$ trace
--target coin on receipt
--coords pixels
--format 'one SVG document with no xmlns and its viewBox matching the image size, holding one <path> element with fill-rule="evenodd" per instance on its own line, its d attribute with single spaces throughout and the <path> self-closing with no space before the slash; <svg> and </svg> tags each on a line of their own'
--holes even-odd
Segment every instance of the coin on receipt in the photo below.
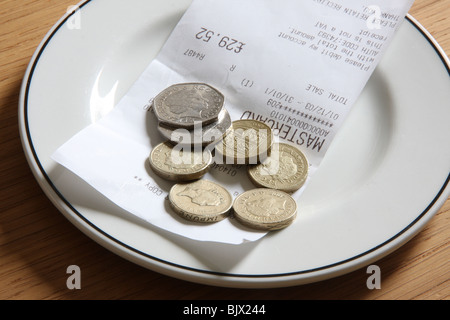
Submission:
<svg viewBox="0 0 450 320">
<path fill-rule="evenodd" d="M 149 163 L 152 170 L 159 176 L 170 181 L 190 181 L 200 179 L 209 171 L 212 160 L 212 155 L 210 151 L 206 149 L 205 150 L 193 148 L 185 148 L 173 145 L 169 142 L 164 142 L 155 147 L 152 151 L 149 157 Z"/>
<path fill-rule="evenodd" d="M 279 190 L 264 188 L 260 188 L 244 192 L 236 198 L 233 205 L 234 217 L 245 226 L 255 229 L 267 231 L 278 230 L 285 228 L 291 224 L 295 219 L 297 215 L 297 202 L 288 194 Z"/>
<path fill-rule="evenodd" d="M 206 223 L 212 223 L 220 221 L 227 217 L 231 209 L 233 203 L 233 199 L 230 193 L 223 187 L 218 184 L 208 180 L 203 179 L 192 183 L 177 184 L 172 187 L 169 194 L 169 201 L 171 206 L 175 212 L 185 219 L 193 222 Z"/>
<path fill-rule="evenodd" d="M 221 112 L 217 121 L 207 125 L 194 126 L 194 129 L 189 130 L 184 128 L 178 128 L 170 127 L 161 123 L 158 126 L 158 130 L 162 136 L 170 140 L 174 144 L 207 146 L 221 140 L 231 127 L 232 121 L 227 109 L 223 109 Z"/>
<path fill-rule="evenodd" d="M 256 164 L 260 163 L 269 156 L 273 142 L 273 134 L 271 128 L 262 122 L 253 120 L 238 120 L 233 122 L 231 128 L 221 141 L 217 144 L 215 149 L 218 154 L 222 156 L 227 164 Z"/>
<path fill-rule="evenodd" d="M 301 188 L 304 184 L 308 176 L 309 166 L 308 161 L 303 152 L 294 146 L 284 143 L 275 143 L 272 147 L 270 156 L 260 164 L 248 167 L 248 174 L 250 179 L 256 186 L 276 189 L 287 192 L 293 192 Z"/>
<path fill-rule="evenodd" d="M 171 86 L 163 91 L 154 98 L 153 103 L 153 110 L 159 121 L 161 123 L 171 127 L 192 129 L 197 124 L 206 125 L 214 122 L 218 120 L 219 115 L 223 108 L 225 100 L 223 94 L 216 89 L 206 84 L 200 83 L 184 83 Z"/>
</svg>

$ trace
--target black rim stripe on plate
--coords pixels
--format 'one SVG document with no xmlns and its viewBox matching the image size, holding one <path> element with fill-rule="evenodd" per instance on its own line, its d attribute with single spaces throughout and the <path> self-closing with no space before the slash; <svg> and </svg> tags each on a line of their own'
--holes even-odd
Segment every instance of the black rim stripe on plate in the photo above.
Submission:
<svg viewBox="0 0 450 320">
<path fill-rule="evenodd" d="M 75 12 L 75 10 L 59 23 L 59 24 L 49 36 L 40 49 L 34 61 L 29 74 L 24 99 L 24 116 L 26 129 L 27 139 L 34 158 L 34 160 L 46 181 L 55 193 L 64 203 L 74 213 L 88 225 L 99 233 L 123 247 L 146 258 L 148 258 L 160 263 L 185 270 L 206 274 L 231 277 L 252 278 L 267 278 L 282 277 L 298 275 L 321 271 L 335 267 L 358 259 L 377 250 L 391 242 L 406 232 L 420 220 L 436 203 L 443 193 L 449 182 L 450 178 L 450 172 L 440 190 L 424 211 L 412 222 L 406 227 L 394 236 L 383 243 L 365 252 L 348 259 L 332 264 L 313 269 L 294 272 L 278 274 L 257 275 L 237 274 L 217 272 L 193 268 L 181 265 L 152 256 L 142 252 L 120 241 L 94 225 L 72 206 L 68 200 L 60 193 L 51 180 L 40 162 L 33 144 L 28 119 L 28 102 L 30 86 L 32 81 L 33 75 L 40 58 L 53 37 L 59 30 Z M 435 50 L 450 76 L 450 67 L 435 44 L 422 29 L 407 16 L 406 19 L 416 28 Z M 88 0 L 79 5 L 79 10 L 92 1 Z"/>
</svg>

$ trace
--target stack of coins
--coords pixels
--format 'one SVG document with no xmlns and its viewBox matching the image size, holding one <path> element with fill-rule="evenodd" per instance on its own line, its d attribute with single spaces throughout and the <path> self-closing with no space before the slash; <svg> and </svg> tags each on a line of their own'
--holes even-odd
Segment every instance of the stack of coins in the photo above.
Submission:
<svg viewBox="0 0 450 320">
<path fill-rule="evenodd" d="M 200 83 L 181 83 L 169 87 L 156 96 L 153 101 L 153 109 L 158 119 L 158 130 L 163 136 L 174 144 L 191 145 L 199 145 L 206 146 L 221 140 L 231 126 L 231 119 L 229 113 L 224 107 L 225 98 L 218 90 L 206 84 Z"/>
<path fill-rule="evenodd" d="M 150 166 L 157 175 L 165 179 L 176 183 L 170 190 L 168 199 L 173 210 L 181 217 L 192 222 L 203 223 L 211 223 L 223 220 L 233 211 L 237 221 L 250 228 L 267 231 L 284 229 L 293 222 L 297 215 L 297 204 L 290 194 L 302 187 L 308 176 L 308 161 L 304 154 L 298 149 L 288 144 L 274 143 L 274 138 L 271 128 L 262 122 L 253 120 L 239 120 L 232 122 L 229 114 L 224 108 L 224 97 L 220 92 L 206 84 L 195 83 L 173 85 L 162 92 L 154 99 L 153 108 L 159 122 L 158 131 L 168 140 L 154 148 L 149 157 Z M 209 170 L 214 160 L 211 149 L 204 146 L 215 144 L 214 151 L 220 160 L 224 160 L 226 164 L 243 164 L 248 165 L 247 173 L 256 188 L 243 193 L 234 200 L 229 192 L 217 183 L 202 179 Z M 196 148 L 185 148 L 186 144 Z"/>
</svg>

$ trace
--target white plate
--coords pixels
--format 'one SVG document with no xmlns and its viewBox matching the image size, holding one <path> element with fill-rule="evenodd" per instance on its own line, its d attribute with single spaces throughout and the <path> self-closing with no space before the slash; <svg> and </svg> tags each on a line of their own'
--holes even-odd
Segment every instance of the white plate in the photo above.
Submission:
<svg viewBox="0 0 450 320">
<path fill-rule="evenodd" d="M 50 155 L 71 137 L 108 111 L 96 108 L 99 100 L 111 108 L 125 93 L 155 56 L 191 1 L 143 0 L 94 0 L 80 3 L 81 11 L 67 14 L 51 30 L 40 45 L 32 59 L 24 79 L 19 108 L 20 128 L 24 149 L 32 170 L 45 193 L 70 221 L 94 240 L 124 258 L 160 273 L 194 282 L 231 287 L 266 288 L 305 284 L 341 275 L 370 264 L 392 252 L 417 234 L 434 215 L 449 196 L 450 142 L 450 83 L 448 59 L 430 35 L 410 16 L 405 21 L 326 156 L 322 165 L 304 194 L 298 199 L 300 207 L 299 217 L 292 226 L 280 232 L 272 233 L 258 242 L 235 246 L 190 241 L 164 232 L 134 218 L 114 205 L 81 180 L 52 161 Z"/>
</svg>

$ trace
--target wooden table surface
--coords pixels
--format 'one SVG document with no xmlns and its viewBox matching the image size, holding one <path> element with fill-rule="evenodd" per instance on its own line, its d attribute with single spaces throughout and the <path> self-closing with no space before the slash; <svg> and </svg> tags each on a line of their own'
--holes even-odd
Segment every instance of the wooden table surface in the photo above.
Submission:
<svg viewBox="0 0 450 320">
<path fill-rule="evenodd" d="M 143 268 L 121 258 L 94 242 L 75 227 L 56 209 L 37 184 L 26 161 L 19 136 L 17 109 L 21 82 L 28 64 L 37 46 L 51 27 L 66 11 L 69 5 L 77 4 L 72 0 L 0 0 L 0 211 L 0 299 L 7 300 L 38 299 L 252 299 L 356 299 L 360 300 L 389 299 L 417 299 L 448 300 L 450 296 L 450 250 L 449 245 L 450 225 L 449 221 L 450 199 L 447 200 L 439 212 L 416 237 L 393 253 L 377 262 L 381 270 L 381 290 L 369 290 L 366 285 L 368 275 L 365 268 L 330 280 L 295 287 L 259 290 L 220 288 L 191 283 L 165 276 Z M 417 0 L 410 12 L 436 39 L 446 53 L 450 52 L 450 4 L 448 0 Z M 68 290 L 66 268 L 75 263 L 82 269 L 82 290 Z"/>
</svg>

